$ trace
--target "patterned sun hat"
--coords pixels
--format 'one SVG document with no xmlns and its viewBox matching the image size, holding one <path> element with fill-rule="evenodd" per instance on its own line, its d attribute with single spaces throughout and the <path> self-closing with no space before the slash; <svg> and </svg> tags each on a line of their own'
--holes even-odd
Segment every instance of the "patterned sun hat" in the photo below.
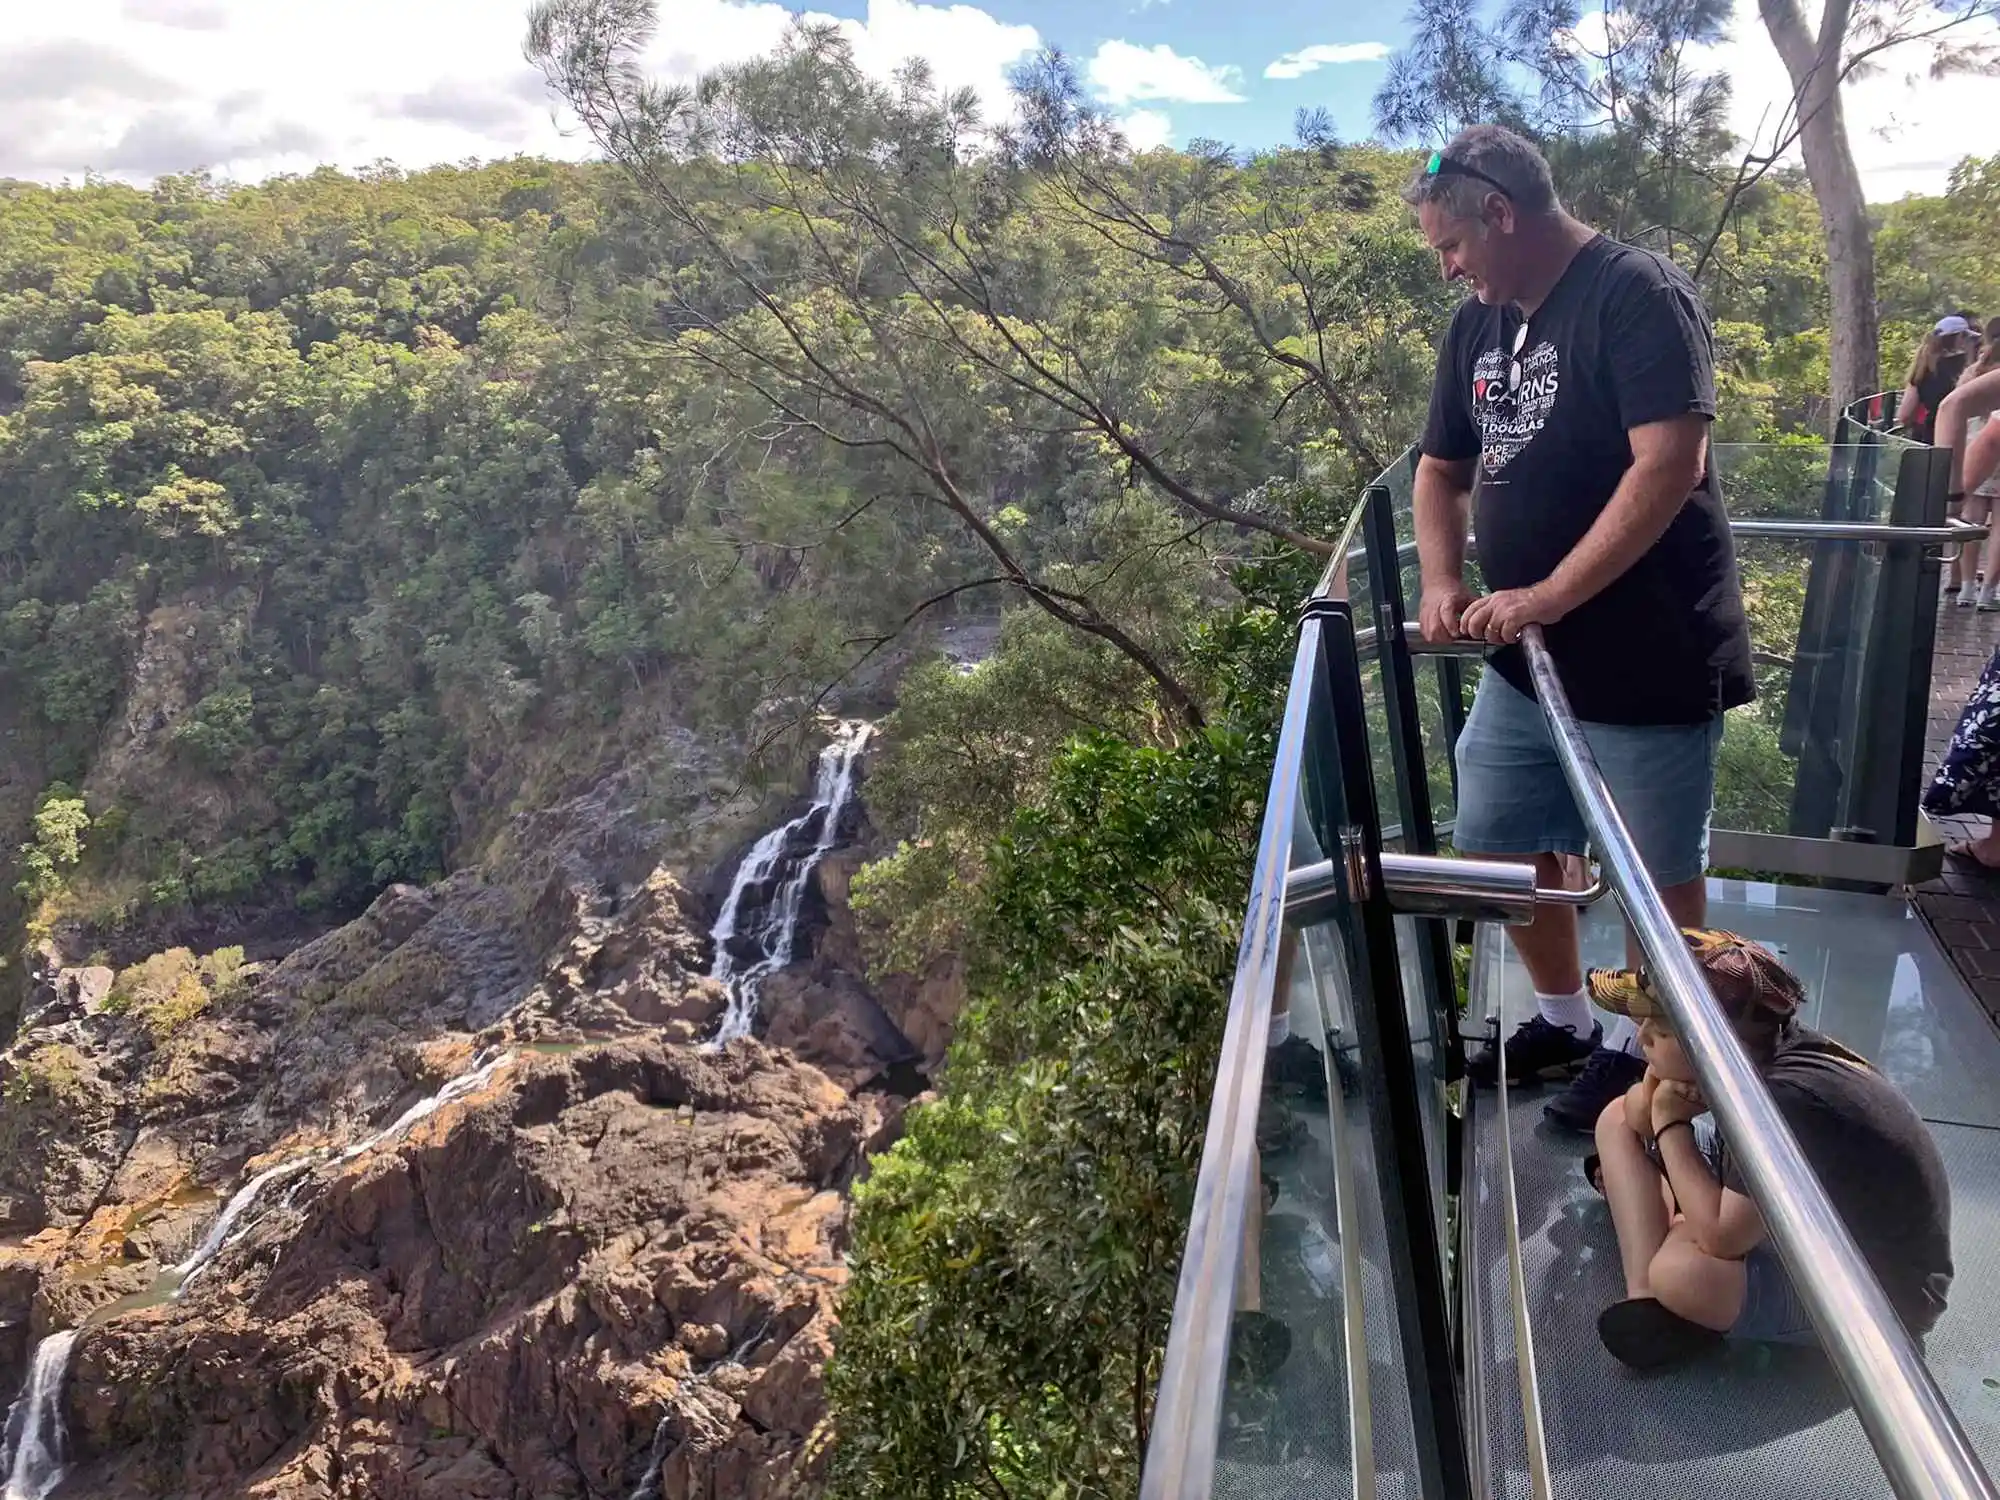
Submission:
<svg viewBox="0 0 2000 1500">
<path fill-rule="evenodd" d="M 1734 1021 L 1757 1009 L 1782 1019 L 1792 1016 L 1804 1002 L 1803 984 L 1769 949 L 1731 932 L 1711 929 L 1685 929 L 1683 935 L 1724 1011 Z M 1636 1019 L 1671 1018 L 1646 970 L 1591 970 L 1587 981 L 1591 999 L 1604 1009 Z"/>
</svg>

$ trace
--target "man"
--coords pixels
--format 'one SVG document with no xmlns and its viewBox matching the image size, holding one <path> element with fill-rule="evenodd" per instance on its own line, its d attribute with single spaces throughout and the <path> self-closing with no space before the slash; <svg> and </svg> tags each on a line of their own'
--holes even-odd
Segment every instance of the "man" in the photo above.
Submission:
<svg viewBox="0 0 2000 1500">
<path fill-rule="evenodd" d="M 1589 743 L 1670 913 L 1680 926 L 1702 926 L 1709 818 L 1724 711 L 1753 698 L 1749 641 L 1726 518 L 1707 449 L 1715 409 L 1712 325 L 1690 280 L 1666 260 L 1602 237 L 1563 212 L 1546 161 L 1527 140 L 1496 126 L 1475 126 L 1434 156 L 1405 193 L 1447 278 L 1472 287 L 1441 348 L 1414 496 L 1422 579 L 1421 625 L 1427 640 L 1476 637 L 1494 646 L 1458 750 L 1459 796 L 1454 843 L 1462 854 L 1534 859 L 1544 885 L 1562 884 L 1562 856 L 1584 853 L 1587 833 L 1557 761 L 1518 641 L 1525 626 L 1539 623 Z M 1644 1072 L 1631 1026 L 1607 1048 L 1585 991 L 1574 910 L 1550 907 L 1511 935 L 1536 991 L 1538 1012 L 1503 1043 L 1471 1059 L 1475 1079 L 1578 1076 L 1547 1111 L 1555 1122 L 1582 1132 Z M 1463 574 L 1471 511 L 1488 595 L 1475 599 Z"/>
</svg>

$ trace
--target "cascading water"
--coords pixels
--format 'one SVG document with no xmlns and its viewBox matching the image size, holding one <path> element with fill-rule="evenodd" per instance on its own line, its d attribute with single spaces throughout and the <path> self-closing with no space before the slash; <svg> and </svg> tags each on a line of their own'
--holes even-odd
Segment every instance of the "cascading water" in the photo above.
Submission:
<svg viewBox="0 0 2000 1500">
<path fill-rule="evenodd" d="M 6 1426 L 6 1481 L 0 1500 L 40 1500 L 52 1493 L 64 1476 L 67 1436 L 62 1418 L 61 1393 L 79 1331 L 72 1329 L 49 1335 L 37 1346 L 26 1386 L 9 1411 Z"/>
<path fill-rule="evenodd" d="M 282 1161 L 251 1178 L 225 1205 L 199 1247 L 185 1260 L 168 1273 L 177 1283 L 172 1294 L 177 1301 L 200 1273 L 251 1226 L 246 1216 L 270 1188 L 299 1177 L 325 1158 L 318 1152 Z M 484 1056 L 471 1069 L 447 1082 L 439 1091 L 416 1102 L 388 1126 L 332 1158 L 336 1164 L 346 1163 L 401 1135 L 453 1101 L 484 1087 L 510 1059 L 512 1054 L 503 1052 Z"/>
<path fill-rule="evenodd" d="M 207 1268 L 233 1240 L 233 1232 L 264 1192 L 274 1184 L 292 1179 L 307 1171 L 315 1162 L 313 1156 L 291 1159 L 264 1170 L 246 1182 L 226 1204 L 199 1246 L 184 1260 L 167 1273 L 177 1282 L 171 1296 L 178 1300 L 201 1272 Z"/>
<path fill-rule="evenodd" d="M 80 1329 L 53 1333 L 36 1346 L 27 1383 L 9 1411 L 4 1429 L 0 1429 L 0 1472 L 6 1475 L 0 1500 L 45 1500 L 64 1478 L 67 1438 L 61 1415 L 61 1392 Z M 152 1292 L 100 1309 L 93 1321 L 115 1316 L 123 1309 L 180 1298 L 199 1275 L 253 1226 L 251 1211 L 271 1188 L 301 1177 L 328 1157 L 321 1151 L 290 1158 L 251 1177 L 227 1202 L 198 1247 L 182 1262 L 162 1272 Z M 473 1067 L 408 1108 L 389 1125 L 331 1159 L 337 1164 L 350 1161 L 400 1136 L 453 1101 L 485 1087 L 512 1058 L 511 1052 L 484 1054 Z"/>
<path fill-rule="evenodd" d="M 468 1071 L 453 1078 L 435 1093 L 415 1103 L 391 1124 L 367 1139 L 344 1150 L 335 1160 L 341 1164 L 365 1154 L 406 1133 L 417 1124 L 453 1102 L 485 1087 L 512 1058 L 513 1053 L 501 1051 L 483 1054 Z"/>
<path fill-rule="evenodd" d="M 712 975 L 728 989 L 728 1005 L 713 1042 L 714 1046 L 749 1034 L 756 1018 L 759 993 L 767 977 L 793 962 L 799 918 L 806 890 L 814 870 L 838 841 L 842 819 L 853 792 L 856 762 L 874 727 L 863 721 L 845 721 L 819 756 L 813 804 L 805 813 L 760 838 L 739 867 L 711 934 L 714 951 Z M 763 907 L 749 906 L 751 895 L 767 886 L 789 857 L 797 861 Z M 810 831 L 813 843 L 798 852 Z"/>
</svg>

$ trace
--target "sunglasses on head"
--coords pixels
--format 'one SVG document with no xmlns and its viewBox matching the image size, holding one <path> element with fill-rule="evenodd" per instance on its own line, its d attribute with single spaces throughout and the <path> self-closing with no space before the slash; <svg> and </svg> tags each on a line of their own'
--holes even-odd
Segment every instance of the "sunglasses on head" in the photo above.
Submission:
<svg viewBox="0 0 2000 1500">
<path fill-rule="evenodd" d="M 1425 174 L 1429 179 L 1444 176 L 1461 176 L 1484 182 L 1511 200 L 1513 196 L 1511 189 L 1494 177 L 1476 168 L 1446 156 L 1442 152 L 1434 151 L 1428 161 Z"/>
</svg>

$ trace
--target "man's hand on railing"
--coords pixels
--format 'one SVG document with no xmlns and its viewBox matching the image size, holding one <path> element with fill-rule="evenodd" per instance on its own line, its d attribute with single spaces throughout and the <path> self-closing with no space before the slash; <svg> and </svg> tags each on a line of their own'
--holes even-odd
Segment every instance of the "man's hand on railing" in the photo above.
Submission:
<svg viewBox="0 0 2000 1500">
<path fill-rule="evenodd" d="M 1461 628 L 1464 634 L 1498 645 L 1513 645 L 1528 626 L 1554 624 L 1568 612 L 1568 607 L 1548 582 L 1524 589 L 1503 590 L 1476 600 L 1461 616 Z"/>
<path fill-rule="evenodd" d="M 1425 641 L 1443 643 L 1463 638 L 1462 618 L 1467 608 L 1476 602 L 1476 598 L 1460 579 L 1425 584 L 1419 608 L 1419 624 Z"/>
</svg>

